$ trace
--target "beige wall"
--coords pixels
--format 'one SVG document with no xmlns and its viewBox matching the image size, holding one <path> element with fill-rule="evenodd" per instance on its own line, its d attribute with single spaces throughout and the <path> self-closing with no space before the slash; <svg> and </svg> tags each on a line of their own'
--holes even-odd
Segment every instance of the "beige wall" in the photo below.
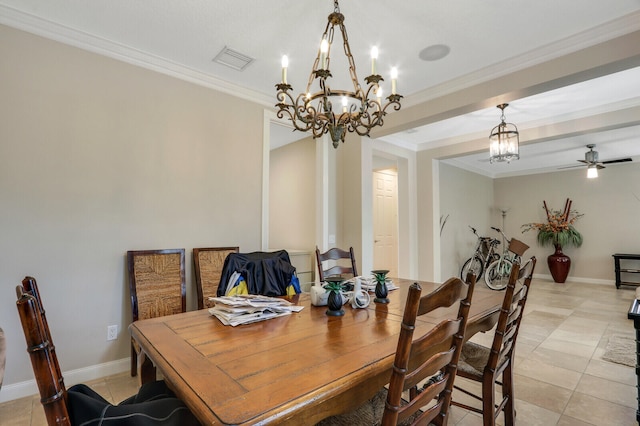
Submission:
<svg viewBox="0 0 640 426">
<path fill-rule="evenodd" d="M 9 28 L 0 25 L 0 118 L 0 267 L 2 282 L 0 301 L 0 324 L 7 332 L 7 369 L 2 391 L 5 396 L 13 384 L 33 379 L 15 306 L 14 288 L 26 274 L 37 277 L 64 372 L 129 357 L 128 325 L 131 319 L 124 255 L 129 249 L 186 248 L 187 256 L 188 307 L 195 307 L 191 251 L 193 247 L 236 245 L 247 251 L 260 249 L 263 107 L 185 82 Z M 106 342 L 106 326 L 114 324 L 120 325 L 118 341 Z"/>
<path fill-rule="evenodd" d="M 459 276 L 462 265 L 473 254 L 477 239 L 468 226 L 474 227 L 481 236 L 488 236 L 497 237 L 496 233 L 490 229 L 490 226 L 501 226 L 500 223 L 491 223 L 491 214 L 494 195 L 493 180 L 440 162 L 439 168 L 440 194 L 440 215 L 448 217 L 440 238 L 441 262 L 441 278 L 445 279 L 452 276 Z"/>
<path fill-rule="evenodd" d="M 473 144 L 460 144 L 456 145 L 418 152 L 416 157 L 417 175 L 417 201 L 418 223 L 417 229 L 418 237 L 418 279 L 432 281 L 440 281 L 447 278 L 441 270 L 442 263 L 441 246 L 439 235 L 439 218 L 441 213 L 445 213 L 440 206 L 440 193 L 447 190 L 447 183 L 441 180 L 439 169 L 441 165 L 439 159 L 457 155 L 474 150 Z M 457 199 L 457 209 L 469 209 L 463 196 Z M 451 212 L 456 209 L 456 205 L 450 205 Z"/>
<path fill-rule="evenodd" d="M 292 143 L 271 151 L 270 155 L 269 226 L 269 247 L 275 249 L 296 249 L 314 252 L 315 248 L 315 223 L 316 219 L 315 194 L 315 163 L 316 149 L 314 139 L 306 138 L 300 141 Z"/>
<path fill-rule="evenodd" d="M 536 256 L 540 261 L 535 272 L 537 276 L 544 276 L 551 279 L 546 262 L 547 256 L 553 252 L 553 248 L 537 246 L 534 232 L 521 233 L 521 226 L 527 222 L 545 222 L 544 200 L 550 208 L 561 210 L 567 197 L 573 201 L 572 208 L 584 214 L 575 225 L 585 238 L 581 248 L 566 247 L 563 251 L 572 258 L 572 265 L 568 279 L 586 282 L 610 284 L 614 281 L 614 274 L 612 254 L 619 252 L 637 253 L 640 248 L 638 241 L 640 230 L 640 164 L 623 164 L 606 167 L 597 179 L 586 179 L 586 168 L 558 172 L 494 179 L 488 178 L 440 163 L 440 202 L 442 214 L 451 214 L 441 238 L 441 264 L 442 276 L 456 275 L 465 260 L 473 251 L 475 240 L 467 225 L 473 224 L 484 235 L 495 235 L 490 226 L 502 227 L 501 209 L 508 209 L 504 224 L 505 233 L 527 243 L 530 247 L 525 256 Z"/>
<path fill-rule="evenodd" d="M 584 242 L 581 248 L 567 248 L 562 250 L 573 259 L 569 278 L 595 282 L 610 282 L 614 280 L 613 253 L 638 253 L 640 249 L 638 238 L 640 234 L 640 164 L 627 164 L 611 165 L 600 171 L 598 179 L 586 179 L 586 168 L 574 169 L 570 171 L 497 179 L 494 184 L 496 204 L 510 208 L 507 217 L 507 234 L 520 239 L 531 246 L 526 255 L 535 255 L 540 261 L 537 274 L 549 275 L 546 259 L 554 250 L 548 247 L 544 248 L 538 246 L 533 232 L 521 233 L 520 226 L 526 222 L 545 222 L 545 214 L 542 203 L 546 200 L 548 207 L 562 210 L 567 197 L 573 201 L 572 208 L 585 215 L 574 225 L 584 238 Z"/>
</svg>

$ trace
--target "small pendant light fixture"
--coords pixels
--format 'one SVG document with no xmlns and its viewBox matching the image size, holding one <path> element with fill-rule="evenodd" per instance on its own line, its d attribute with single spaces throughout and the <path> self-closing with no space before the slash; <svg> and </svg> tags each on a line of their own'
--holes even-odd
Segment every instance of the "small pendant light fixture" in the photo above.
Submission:
<svg viewBox="0 0 640 426">
<path fill-rule="evenodd" d="M 502 111 L 501 116 L 501 123 L 492 129 L 490 136 L 490 163 L 498 162 L 516 160 L 519 159 L 519 133 L 516 126 L 513 124 L 505 122 L 504 109 L 509 105 L 505 103 L 496 106 Z"/>
</svg>

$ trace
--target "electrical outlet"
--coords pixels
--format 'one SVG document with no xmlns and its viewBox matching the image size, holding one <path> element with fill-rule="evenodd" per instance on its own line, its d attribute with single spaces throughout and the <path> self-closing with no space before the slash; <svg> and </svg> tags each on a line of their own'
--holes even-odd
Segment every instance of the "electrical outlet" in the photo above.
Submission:
<svg viewBox="0 0 640 426">
<path fill-rule="evenodd" d="M 107 327 L 107 340 L 109 341 L 117 339 L 118 330 L 118 326 L 116 325 L 111 325 Z"/>
</svg>

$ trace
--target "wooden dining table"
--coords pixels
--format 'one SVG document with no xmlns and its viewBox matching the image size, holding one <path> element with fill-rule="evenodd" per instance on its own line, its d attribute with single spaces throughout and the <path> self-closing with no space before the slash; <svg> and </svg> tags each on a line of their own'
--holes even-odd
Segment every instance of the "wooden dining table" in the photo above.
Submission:
<svg viewBox="0 0 640 426">
<path fill-rule="evenodd" d="M 224 325 L 206 309 L 134 322 L 130 327 L 131 334 L 177 395 L 204 425 L 234 425 L 281 424 L 312 425 L 324 418 L 355 407 L 372 396 L 389 381 L 408 289 L 413 280 L 393 279 L 399 289 L 388 292 L 389 304 L 371 303 L 367 309 L 354 309 L 345 304 L 345 316 L 336 317 L 325 315 L 326 307 L 311 306 L 309 294 L 296 295 L 290 300 L 304 307 L 300 312 L 260 322 L 233 327 Z M 478 283 L 474 292 L 466 338 L 477 332 L 490 329 L 496 321 L 503 294 Z M 436 312 L 420 319 L 416 332 L 425 333 L 442 319 L 444 312 Z M 423 295 L 433 290 L 440 284 L 420 281 Z"/>
</svg>

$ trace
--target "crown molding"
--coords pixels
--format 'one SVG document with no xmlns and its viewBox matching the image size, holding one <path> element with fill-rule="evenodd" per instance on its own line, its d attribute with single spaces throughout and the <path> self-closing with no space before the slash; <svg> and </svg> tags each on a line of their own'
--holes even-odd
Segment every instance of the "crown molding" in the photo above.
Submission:
<svg viewBox="0 0 640 426">
<path fill-rule="evenodd" d="M 157 72 L 260 104 L 271 109 L 273 105 L 272 97 L 246 88 L 181 65 L 158 56 L 152 55 L 124 45 L 61 25 L 4 5 L 0 5 L 0 23 L 24 31 L 85 50 Z M 403 102 L 405 107 L 416 105 L 523 69 L 564 56 L 632 32 L 640 30 L 640 10 L 575 35 L 479 70 L 409 96 Z"/>
<path fill-rule="evenodd" d="M 553 60 L 634 32 L 640 30 L 640 10 L 620 18 L 582 32 L 575 35 L 503 61 L 433 87 L 424 90 L 408 97 L 403 101 L 403 106 L 408 107 L 420 104 L 491 80 L 500 77 L 511 74 L 536 65 Z"/>
<path fill-rule="evenodd" d="M 118 43 L 67 27 L 15 9 L 4 5 L 0 5 L 0 23 L 10 27 L 81 49 L 166 75 L 201 86 L 205 87 L 269 107 L 273 109 L 273 99 L 259 92 L 248 89 L 179 64 L 161 57 L 149 54 L 122 44 Z"/>
</svg>

